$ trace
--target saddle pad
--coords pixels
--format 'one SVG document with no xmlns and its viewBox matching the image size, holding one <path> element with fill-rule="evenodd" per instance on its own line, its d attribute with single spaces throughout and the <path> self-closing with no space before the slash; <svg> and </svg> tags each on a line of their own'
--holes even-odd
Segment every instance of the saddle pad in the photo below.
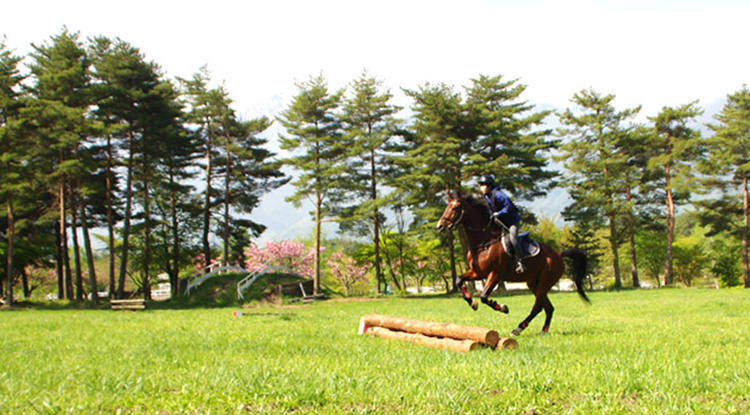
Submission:
<svg viewBox="0 0 750 415">
<path fill-rule="evenodd" d="M 518 234 L 517 239 L 519 245 L 522 251 L 522 257 L 525 258 L 533 257 L 539 254 L 540 250 L 539 244 L 535 241 L 529 237 L 529 232 L 525 232 Z M 502 242 L 505 253 L 510 256 L 513 249 L 507 234 L 502 237 Z"/>
</svg>

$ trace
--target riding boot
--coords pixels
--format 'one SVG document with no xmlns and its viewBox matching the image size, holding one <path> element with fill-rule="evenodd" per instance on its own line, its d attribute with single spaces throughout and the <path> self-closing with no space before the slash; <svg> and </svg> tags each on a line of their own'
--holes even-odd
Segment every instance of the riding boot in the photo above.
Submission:
<svg viewBox="0 0 750 415">
<path fill-rule="evenodd" d="M 513 248 L 514 257 L 516 261 L 516 273 L 523 273 L 525 270 L 522 260 L 523 256 L 520 244 L 517 238 L 518 230 L 518 224 L 511 224 L 508 228 L 509 238 Z"/>
<path fill-rule="evenodd" d="M 526 271 L 525 267 L 523 263 L 523 259 L 520 255 L 516 255 L 515 257 L 516 261 L 516 273 L 520 274 Z"/>
</svg>

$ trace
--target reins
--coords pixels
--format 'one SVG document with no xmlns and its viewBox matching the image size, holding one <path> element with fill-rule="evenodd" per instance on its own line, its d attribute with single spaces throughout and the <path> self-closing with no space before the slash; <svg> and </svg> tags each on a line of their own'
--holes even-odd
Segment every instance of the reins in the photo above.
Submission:
<svg viewBox="0 0 750 415">
<path fill-rule="evenodd" d="M 490 215 L 488 219 L 487 225 L 484 228 L 480 229 L 473 228 L 467 225 L 464 225 L 467 229 L 473 231 L 486 232 L 491 226 L 493 221 L 492 219 L 492 215 Z M 462 207 L 462 214 L 463 216 L 463 211 L 464 209 Z"/>
<path fill-rule="evenodd" d="M 482 250 L 498 242 L 502 239 L 502 233 L 501 235 L 490 239 L 487 241 L 475 246 L 469 248 L 472 250 Z M 472 227 L 467 224 L 462 224 L 467 230 L 477 232 L 486 232 L 491 228 L 493 221 L 491 212 L 485 227 L 480 229 Z M 462 222 L 466 208 L 459 203 L 459 206 L 461 206 L 461 211 L 459 217 L 456 221 L 452 223 L 453 226 L 458 225 Z"/>
<path fill-rule="evenodd" d="M 455 227 L 456 225 L 460 224 L 463 219 L 464 213 L 465 213 L 465 209 L 459 203 L 459 206 L 461 206 L 461 210 L 459 218 L 453 222 L 452 220 L 451 227 Z"/>
<path fill-rule="evenodd" d="M 472 231 L 486 232 L 491 227 L 493 220 L 492 222 L 492 217 L 491 212 L 489 218 L 488 216 L 488 221 L 484 228 L 480 229 L 471 227 L 467 224 L 464 224 L 465 228 Z M 454 222 L 453 223 L 454 226 L 460 224 L 463 219 L 464 215 L 466 209 L 459 202 L 459 206 L 461 206 L 461 212 L 459 218 Z"/>
<path fill-rule="evenodd" d="M 493 238 L 489 240 L 476 246 L 470 247 L 470 250 L 474 250 L 478 252 L 480 252 L 488 248 L 498 242 L 502 240 L 503 236 L 502 234 L 498 236 Z"/>
</svg>

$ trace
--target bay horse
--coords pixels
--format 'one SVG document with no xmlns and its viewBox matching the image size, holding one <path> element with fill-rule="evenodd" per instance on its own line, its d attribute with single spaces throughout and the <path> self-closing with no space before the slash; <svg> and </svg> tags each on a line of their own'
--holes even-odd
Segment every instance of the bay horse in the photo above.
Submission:
<svg viewBox="0 0 750 415">
<path fill-rule="evenodd" d="M 484 197 L 472 195 L 459 195 L 455 199 L 449 192 L 447 205 L 437 225 L 438 231 L 451 230 L 460 224 L 464 228 L 469 246 L 466 259 L 469 269 L 462 275 L 456 277 L 456 286 L 461 290 L 464 300 L 476 311 L 479 305 L 464 286 L 464 282 L 486 279 L 480 298 L 482 302 L 497 311 L 508 313 L 508 307 L 495 301 L 489 297 L 499 281 L 514 282 L 525 282 L 536 299 L 529 315 L 510 333 L 514 336 L 518 336 L 543 309 L 546 317 L 541 333 L 548 333 L 554 309 L 548 297 L 548 292 L 559 281 L 565 270 L 564 256 L 572 259 L 572 272 L 577 292 L 584 301 L 591 303 L 583 289 L 587 258 L 584 252 L 577 248 L 567 249 L 560 252 L 543 243 L 538 243 L 538 254 L 524 259 L 526 270 L 521 274 L 515 272 L 515 261 L 502 242 L 505 232 L 495 226 L 489 206 Z"/>
</svg>

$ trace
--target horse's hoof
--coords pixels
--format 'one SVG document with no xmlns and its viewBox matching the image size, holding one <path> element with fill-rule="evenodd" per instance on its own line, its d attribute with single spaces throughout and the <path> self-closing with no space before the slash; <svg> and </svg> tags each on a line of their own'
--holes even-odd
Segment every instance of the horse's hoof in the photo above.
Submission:
<svg viewBox="0 0 750 415">
<path fill-rule="evenodd" d="M 510 335 L 514 337 L 520 335 L 523 329 L 519 328 L 521 327 L 517 327 L 511 331 Z"/>
<path fill-rule="evenodd" d="M 535 334 L 538 336 L 541 336 L 546 335 L 549 333 L 546 331 L 541 331 Z"/>
<path fill-rule="evenodd" d="M 503 304 L 499 307 L 498 311 L 500 311 L 502 313 L 507 314 L 509 313 L 509 309 L 507 305 Z"/>
<path fill-rule="evenodd" d="M 479 310 L 478 309 L 478 302 L 474 299 L 472 299 L 471 308 L 475 311 Z"/>
</svg>

